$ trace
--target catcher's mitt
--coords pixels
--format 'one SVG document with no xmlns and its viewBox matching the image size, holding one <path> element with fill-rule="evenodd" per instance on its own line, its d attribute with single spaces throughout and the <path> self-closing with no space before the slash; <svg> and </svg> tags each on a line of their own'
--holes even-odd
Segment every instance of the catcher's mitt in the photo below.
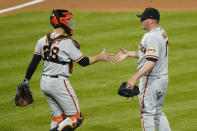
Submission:
<svg viewBox="0 0 197 131">
<path fill-rule="evenodd" d="M 34 101 L 33 100 L 32 94 L 29 88 L 29 85 L 27 80 L 25 80 L 18 86 L 17 91 L 15 97 L 15 102 L 16 106 L 25 106 L 30 104 Z"/>
<path fill-rule="evenodd" d="M 127 82 L 123 82 L 120 87 L 118 91 L 118 93 L 119 95 L 124 97 L 128 97 L 128 98 L 136 96 L 140 93 L 139 90 L 138 86 L 134 85 L 136 86 L 132 89 L 130 88 L 126 88 L 126 86 Z"/>
</svg>

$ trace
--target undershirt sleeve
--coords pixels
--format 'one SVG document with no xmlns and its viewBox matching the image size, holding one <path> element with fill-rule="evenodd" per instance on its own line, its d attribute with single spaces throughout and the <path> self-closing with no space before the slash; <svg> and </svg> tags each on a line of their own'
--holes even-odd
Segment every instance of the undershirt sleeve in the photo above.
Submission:
<svg viewBox="0 0 197 131">
<path fill-rule="evenodd" d="M 89 65 L 89 58 L 85 56 L 84 57 L 76 63 L 78 63 L 78 64 L 84 67 Z"/>
<path fill-rule="evenodd" d="M 41 55 L 34 54 L 34 55 L 28 67 L 25 78 L 29 80 L 30 80 L 36 69 L 38 65 L 42 58 Z"/>
</svg>

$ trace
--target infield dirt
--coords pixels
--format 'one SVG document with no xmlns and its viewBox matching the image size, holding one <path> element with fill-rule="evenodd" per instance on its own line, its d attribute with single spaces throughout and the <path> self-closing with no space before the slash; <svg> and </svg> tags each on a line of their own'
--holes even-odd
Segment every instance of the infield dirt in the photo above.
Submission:
<svg viewBox="0 0 197 131">
<path fill-rule="evenodd" d="M 45 0 L 44 2 L 36 4 L 26 7 L 8 12 L 1 14 L 0 15 L 0 16 L 8 14 L 10 14 L 27 10 L 37 10 L 66 9 L 74 10 L 79 11 L 102 11 L 113 12 L 134 11 L 141 11 L 145 8 L 148 7 L 152 7 L 156 8 L 160 10 L 173 10 L 171 11 L 178 10 L 196 10 L 197 8 L 197 0 Z M 13 6 L 22 4 L 30 1 L 32 0 L 1 0 L 0 9 L 5 9 Z"/>
</svg>

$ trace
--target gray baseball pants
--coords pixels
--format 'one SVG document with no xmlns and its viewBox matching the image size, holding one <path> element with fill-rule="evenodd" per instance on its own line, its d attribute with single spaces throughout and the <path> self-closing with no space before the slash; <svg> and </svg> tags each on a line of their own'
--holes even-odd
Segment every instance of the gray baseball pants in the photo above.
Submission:
<svg viewBox="0 0 197 131">
<path fill-rule="evenodd" d="M 79 114 L 80 111 L 79 106 L 78 100 L 76 95 L 69 81 L 66 77 L 59 76 L 58 78 L 52 78 L 49 76 L 42 76 L 42 78 L 40 82 L 41 89 L 44 94 L 45 95 L 51 110 L 51 113 L 53 117 L 57 117 L 63 115 L 61 114 L 65 114 L 67 116 L 76 115 L 74 114 Z M 58 124 L 53 123 L 53 121 L 52 120 L 51 127 L 52 128 L 54 127 Z"/>
<path fill-rule="evenodd" d="M 159 131 L 171 131 L 171 129 L 169 125 L 169 123 L 166 116 L 165 115 L 162 111 L 162 107 L 164 100 L 164 96 L 165 96 L 168 84 L 168 78 L 167 76 L 161 77 L 146 76 L 142 76 L 140 79 L 139 87 L 140 91 L 139 99 L 141 116 L 141 120 L 143 131 L 155 131 L 155 126 L 158 130 Z"/>
</svg>

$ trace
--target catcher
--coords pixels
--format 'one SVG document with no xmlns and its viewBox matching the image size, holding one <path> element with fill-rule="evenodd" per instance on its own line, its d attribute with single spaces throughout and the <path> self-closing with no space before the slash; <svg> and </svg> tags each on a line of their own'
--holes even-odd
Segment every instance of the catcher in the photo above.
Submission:
<svg viewBox="0 0 197 131">
<path fill-rule="evenodd" d="M 80 50 L 80 45 L 74 40 L 70 37 L 73 35 L 73 31 L 72 24 L 73 26 L 72 16 L 73 16 L 71 12 L 67 10 L 53 10 L 50 19 L 50 24 L 54 27 L 54 31 L 51 33 L 46 35 L 40 39 L 39 39 L 35 48 L 34 55 L 26 73 L 25 79 L 20 85 L 18 89 L 20 91 L 21 88 L 28 89 L 30 95 L 31 94 L 29 89 L 28 82 L 31 78 L 37 67 L 42 58 L 43 62 L 43 67 L 42 78 L 40 84 L 41 89 L 47 100 L 51 110 L 52 118 L 50 129 L 50 131 L 72 131 L 78 127 L 79 127 L 83 120 L 83 117 L 80 111 L 77 97 L 69 81 L 69 78 L 71 75 L 73 67 L 73 61 L 84 67 L 95 63 L 99 61 L 110 61 L 114 60 L 114 55 L 106 53 L 105 49 L 99 54 L 95 56 L 90 56 L 88 57 L 84 56 Z M 19 101 L 18 97 L 20 93 L 17 92 L 16 97 L 16 104 L 20 103 L 22 105 L 27 105 L 27 103 L 32 103 L 33 99 L 30 101 L 22 102 L 26 97 Z"/>
</svg>

